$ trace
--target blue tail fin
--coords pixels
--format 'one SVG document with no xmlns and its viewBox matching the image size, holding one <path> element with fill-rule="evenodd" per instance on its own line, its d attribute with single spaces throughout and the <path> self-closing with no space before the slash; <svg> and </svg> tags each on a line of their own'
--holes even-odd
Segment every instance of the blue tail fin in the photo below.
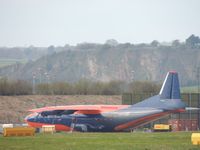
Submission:
<svg viewBox="0 0 200 150">
<path fill-rule="evenodd" d="M 132 107 L 130 108 L 142 107 L 160 108 L 167 110 L 173 110 L 185 108 L 186 106 L 184 102 L 182 102 L 180 94 L 180 89 L 179 84 L 178 73 L 174 71 L 171 71 L 170 73 L 169 71 L 165 79 L 159 94 L 144 100 L 136 104 L 132 105 Z"/>
<path fill-rule="evenodd" d="M 180 94 L 180 88 L 179 84 L 178 73 L 174 71 L 172 71 L 168 72 L 168 73 L 163 84 L 159 94 L 161 99 L 181 99 Z"/>
</svg>

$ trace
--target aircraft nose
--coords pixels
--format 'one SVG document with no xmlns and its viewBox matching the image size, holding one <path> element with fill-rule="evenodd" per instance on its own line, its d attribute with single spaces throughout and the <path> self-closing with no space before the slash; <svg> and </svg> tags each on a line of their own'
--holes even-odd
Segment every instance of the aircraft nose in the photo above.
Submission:
<svg viewBox="0 0 200 150">
<path fill-rule="evenodd" d="M 31 121 L 29 119 L 31 118 L 28 116 L 27 115 L 24 119 L 25 122 Z"/>
<path fill-rule="evenodd" d="M 26 116 L 24 120 L 26 121 L 24 122 L 33 122 L 35 118 L 35 115 L 33 114 L 29 114 L 31 115 Z"/>
</svg>

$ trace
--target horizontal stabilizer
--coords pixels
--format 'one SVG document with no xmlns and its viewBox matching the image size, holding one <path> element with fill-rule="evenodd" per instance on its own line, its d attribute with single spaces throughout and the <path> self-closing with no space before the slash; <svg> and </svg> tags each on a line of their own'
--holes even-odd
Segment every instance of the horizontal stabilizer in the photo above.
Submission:
<svg viewBox="0 0 200 150">
<path fill-rule="evenodd" d="M 200 108 L 192 107 L 186 107 L 185 110 L 187 111 L 191 111 L 200 110 Z"/>
</svg>

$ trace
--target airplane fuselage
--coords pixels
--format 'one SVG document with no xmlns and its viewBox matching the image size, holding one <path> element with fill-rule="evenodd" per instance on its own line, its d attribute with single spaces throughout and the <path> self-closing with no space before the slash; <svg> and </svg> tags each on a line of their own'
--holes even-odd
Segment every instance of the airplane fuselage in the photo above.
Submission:
<svg viewBox="0 0 200 150">
<path fill-rule="evenodd" d="M 70 131 L 75 130 L 73 131 L 94 132 L 114 132 L 121 131 L 139 126 L 139 125 L 148 123 L 150 121 L 158 119 L 171 113 L 183 111 L 178 109 L 174 110 L 169 110 L 163 111 L 162 109 L 148 108 L 136 108 L 132 109 L 129 105 L 127 108 L 115 111 L 100 113 L 102 114 L 78 114 L 56 115 L 50 115 L 42 116 L 40 112 L 34 115 L 30 115 L 27 119 L 28 124 L 37 128 L 41 128 L 44 124 L 51 125 L 55 125 L 56 129 L 57 130 L 66 131 Z"/>
<path fill-rule="evenodd" d="M 47 107 L 29 110 L 34 113 L 26 117 L 25 121 L 26 120 L 29 125 L 40 129 L 43 125 L 55 125 L 56 130 L 67 131 L 76 130 L 74 131 L 95 132 L 106 132 L 121 131 L 139 126 L 173 113 L 185 111 L 186 104 L 182 101 L 180 95 L 180 88 L 179 84 L 178 75 L 175 71 L 172 71 L 167 74 L 159 94 L 155 96 L 146 99 L 136 104 L 132 105 L 79 105 L 57 106 Z"/>
</svg>

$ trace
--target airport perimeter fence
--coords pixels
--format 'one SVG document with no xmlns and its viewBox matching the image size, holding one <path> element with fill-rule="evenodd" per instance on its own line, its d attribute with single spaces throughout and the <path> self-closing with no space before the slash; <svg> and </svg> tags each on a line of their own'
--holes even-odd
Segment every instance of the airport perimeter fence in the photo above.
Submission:
<svg viewBox="0 0 200 150">
<path fill-rule="evenodd" d="M 141 101 L 149 97 L 156 95 L 155 93 L 144 93 L 140 94 L 130 93 L 123 93 L 122 98 L 122 104 L 127 105 L 132 105 Z M 186 103 L 187 107 L 199 107 L 200 94 L 196 93 L 181 93 L 181 97 L 184 102 Z M 200 119 L 198 119 L 200 116 L 200 111 L 196 110 L 190 110 L 182 113 L 178 113 L 171 115 L 166 119 L 195 119 L 200 120 Z"/>
</svg>

